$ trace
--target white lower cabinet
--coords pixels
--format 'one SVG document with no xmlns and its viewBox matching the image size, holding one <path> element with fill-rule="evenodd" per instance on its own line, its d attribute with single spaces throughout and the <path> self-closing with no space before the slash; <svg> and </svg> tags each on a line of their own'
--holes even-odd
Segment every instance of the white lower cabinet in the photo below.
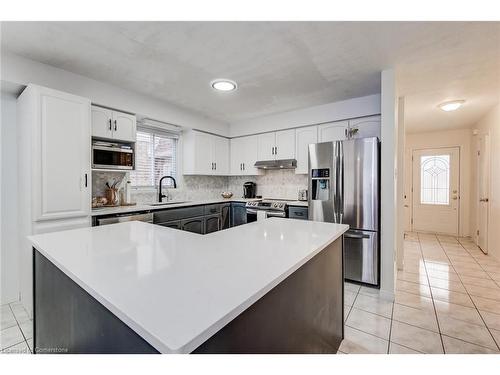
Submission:
<svg viewBox="0 0 500 375">
<path fill-rule="evenodd" d="M 19 139 L 18 152 L 19 172 L 19 200 L 18 205 L 20 244 L 21 299 L 30 314 L 32 313 L 32 248 L 25 237 L 34 234 L 90 226 L 91 176 L 90 170 L 91 140 L 91 107 L 89 99 L 58 91 L 30 84 L 18 98 L 17 107 Z"/>
<path fill-rule="evenodd" d="M 296 129 L 296 148 L 295 152 L 297 163 L 297 167 L 295 170 L 296 174 L 308 174 L 308 149 L 310 144 L 318 143 L 318 126 L 310 126 Z"/>
<path fill-rule="evenodd" d="M 229 139 L 193 130 L 183 133 L 183 174 L 188 175 L 229 175 Z"/>
</svg>

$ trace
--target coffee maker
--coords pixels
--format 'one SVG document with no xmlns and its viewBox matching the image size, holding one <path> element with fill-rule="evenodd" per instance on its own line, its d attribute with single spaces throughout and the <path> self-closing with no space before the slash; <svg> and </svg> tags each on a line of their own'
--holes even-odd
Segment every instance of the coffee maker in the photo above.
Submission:
<svg viewBox="0 0 500 375">
<path fill-rule="evenodd" d="M 246 182 L 243 184 L 243 188 L 244 198 L 255 198 L 256 194 L 256 183 L 252 182 Z"/>
</svg>

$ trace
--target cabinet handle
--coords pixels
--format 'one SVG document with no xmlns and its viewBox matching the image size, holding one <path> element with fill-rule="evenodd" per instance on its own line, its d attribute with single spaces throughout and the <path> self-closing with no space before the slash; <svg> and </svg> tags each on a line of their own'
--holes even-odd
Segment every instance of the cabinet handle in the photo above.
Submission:
<svg viewBox="0 0 500 375">
<path fill-rule="evenodd" d="M 275 148 L 275 155 L 277 155 L 277 145 Z"/>
<path fill-rule="evenodd" d="M 117 120 L 114 120 L 114 130 L 117 131 Z"/>
<path fill-rule="evenodd" d="M 244 164 L 240 163 L 240 170 L 243 170 L 243 166 L 242 165 Z"/>
<path fill-rule="evenodd" d="M 274 155 L 274 145 L 272 148 L 272 155 Z"/>
<path fill-rule="evenodd" d="M 111 132 L 112 128 L 112 120 L 110 117 L 109 122 L 109 129 Z"/>
<path fill-rule="evenodd" d="M 243 170 L 245 170 L 245 163 L 243 163 Z"/>
<path fill-rule="evenodd" d="M 216 162 L 214 163 L 215 171 L 217 169 L 217 165 Z"/>
<path fill-rule="evenodd" d="M 88 176 L 86 172 L 84 176 L 85 180 L 85 187 L 89 186 L 88 185 Z"/>
</svg>

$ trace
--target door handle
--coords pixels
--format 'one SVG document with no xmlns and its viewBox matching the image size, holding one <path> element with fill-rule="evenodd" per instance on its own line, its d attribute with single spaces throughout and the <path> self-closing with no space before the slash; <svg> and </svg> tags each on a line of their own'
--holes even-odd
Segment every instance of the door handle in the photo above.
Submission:
<svg viewBox="0 0 500 375">
<path fill-rule="evenodd" d="M 344 234 L 344 237 L 348 238 L 357 239 L 369 239 L 370 237 L 369 235 L 365 235 L 351 234 L 346 234 L 348 233 Z"/>
<path fill-rule="evenodd" d="M 459 198 L 457 196 L 453 196 L 452 198 L 453 200 L 457 200 Z"/>
<path fill-rule="evenodd" d="M 243 170 L 245 170 L 245 163 L 243 163 Z"/>
<path fill-rule="evenodd" d="M 85 180 L 85 187 L 88 187 L 88 176 L 86 172 L 84 176 Z"/>
<path fill-rule="evenodd" d="M 114 130 L 117 131 L 117 120 L 114 120 Z"/>
<path fill-rule="evenodd" d="M 112 120 L 110 117 L 109 122 L 109 129 L 111 132 L 112 128 Z"/>
<path fill-rule="evenodd" d="M 489 202 L 489 199 L 487 198 L 482 198 L 478 200 L 481 202 Z"/>
<path fill-rule="evenodd" d="M 217 169 L 217 165 L 215 161 L 214 165 L 215 167 L 215 171 Z"/>
</svg>

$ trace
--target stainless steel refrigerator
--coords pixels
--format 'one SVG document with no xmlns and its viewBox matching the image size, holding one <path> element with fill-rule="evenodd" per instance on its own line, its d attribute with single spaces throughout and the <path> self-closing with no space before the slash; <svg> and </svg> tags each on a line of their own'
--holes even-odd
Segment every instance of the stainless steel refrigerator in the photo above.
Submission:
<svg viewBox="0 0 500 375">
<path fill-rule="evenodd" d="M 309 220 L 349 224 L 350 230 L 344 234 L 344 275 L 346 279 L 372 285 L 379 286 L 379 243 L 380 239 L 379 222 L 380 203 L 379 166 L 379 139 L 374 137 L 313 144 L 309 145 Z"/>
</svg>

